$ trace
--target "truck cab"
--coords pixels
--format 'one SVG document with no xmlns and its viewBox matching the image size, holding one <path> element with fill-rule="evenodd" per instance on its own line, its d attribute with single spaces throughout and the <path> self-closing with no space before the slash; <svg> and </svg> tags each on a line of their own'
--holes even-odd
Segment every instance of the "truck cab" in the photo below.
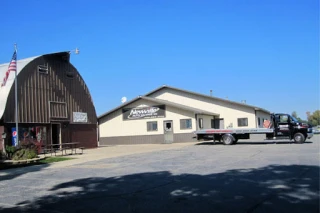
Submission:
<svg viewBox="0 0 320 213">
<path fill-rule="evenodd" d="M 309 126 L 308 124 L 299 122 L 297 119 L 292 116 L 288 114 L 281 113 L 277 113 L 275 114 L 271 114 L 271 121 L 273 125 L 271 126 L 275 129 L 273 133 L 267 133 L 266 136 L 267 139 L 282 139 L 289 138 L 290 140 L 294 139 L 293 140 L 298 143 L 303 143 L 307 138 L 311 138 L 312 136 L 310 131 L 309 133 Z"/>
</svg>

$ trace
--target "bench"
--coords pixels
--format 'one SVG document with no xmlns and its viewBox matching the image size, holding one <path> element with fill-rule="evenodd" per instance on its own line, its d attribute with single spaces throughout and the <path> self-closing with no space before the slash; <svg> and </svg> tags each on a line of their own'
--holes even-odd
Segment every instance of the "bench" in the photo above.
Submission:
<svg viewBox="0 0 320 213">
<path fill-rule="evenodd" d="M 81 150 L 81 154 L 83 154 L 83 149 L 84 151 L 85 147 L 79 147 L 77 148 Z"/>
<path fill-rule="evenodd" d="M 46 157 L 46 154 L 50 153 L 52 157 L 52 149 L 48 149 L 46 148 L 41 150 L 43 150 L 44 157 L 45 155 Z"/>
<path fill-rule="evenodd" d="M 62 148 L 53 148 L 51 154 L 54 153 L 56 157 L 56 154 L 59 152 L 61 152 L 62 157 L 64 154 L 63 152 L 65 152 L 65 156 L 67 153 L 67 149 L 69 149 L 69 147 L 64 147 Z"/>
<path fill-rule="evenodd" d="M 62 147 L 61 152 L 62 150 L 62 154 L 63 156 L 63 151 L 65 151 L 65 155 L 67 155 L 67 150 L 71 150 L 71 155 L 72 153 L 72 149 L 70 147 L 66 146 L 67 147 Z"/>
</svg>

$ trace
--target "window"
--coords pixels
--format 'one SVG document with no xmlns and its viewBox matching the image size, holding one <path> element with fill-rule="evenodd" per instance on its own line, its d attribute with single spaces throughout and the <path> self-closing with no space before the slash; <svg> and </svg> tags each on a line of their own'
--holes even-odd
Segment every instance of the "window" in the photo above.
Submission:
<svg viewBox="0 0 320 213">
<path fill-rule="evenodd" d="M 22 143 L 26 143 L 27 144 L 30 142 L 40 142 L 44 144 L 47 144 L 47 127 L 45 126 L 38 126 L 34 124 L 28 124 L 30 125 L 25 125 L 19 126 L 19 139 L 20 139 Z"/>
<path fill-rule="evenodd" d="M 157 131 L 158 129 L 157 121 L 150 121 L 152 122 L 147 122 L 147 131 Z"/>
<path fill-rule="evenodd" d="M 74 73 L 72 71 L 68 70 L 67 72 L 66 70 L 66 76 L 69 78 L 74 78 Z"/>
<path fill-rule="evenodd" d="M 260 120 L 260 116 L 258 119 L 258 125 L 260 128 L 261 123 Z"/>
<path fill-rule="evenodd" d="M 280 115 L 280 122 L 283 123 L 287 123 L 288 121 L 288 116 L 286 115 Z"/>
<path fill-rule="evenodd" d="M 172 122 L 166 122 L 165 125 L 165 131 L 172 131 Z"/>
<path fill-rule="evenodd" d="M 290 122 L 293 122 L 298 123 L 299 122 L 295 117 L 291 116 L 289 116 L 290 120 Z"/>
<path fill-rule="evenodd" d="M 238 118 L 238 127 L 248 126 L 248 118 Z"/>
<path fill-rule="evenodd" d="M 198 124 L 200 129 L 204 128 L 203 127 L 203 118 L 199 118 L 198 120 L 199 124 Z"/>
<path fill-rule="evenodd" d="M 45 65 L 38 65 L 38 72 L 44 74 L 48 74 L 48 67 Z"/>
<path fill-rule="evenodd" d="M 180 129 L 192 129 L 192 120 L 190 119 L 180 119 Z"/>
</svg>

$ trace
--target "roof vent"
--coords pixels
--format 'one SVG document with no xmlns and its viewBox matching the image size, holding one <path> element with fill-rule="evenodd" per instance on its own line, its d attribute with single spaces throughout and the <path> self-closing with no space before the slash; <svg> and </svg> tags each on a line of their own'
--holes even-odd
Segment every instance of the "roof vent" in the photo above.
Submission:
<svg viewBox="0 0 320 213">
<path fill-rule="evenodd" d="M 127 100 L 127 98 L 125 96 L 121 98 L 121 103 L 125 103 Z"/>
<path fill-rule="evenodd" d="M 44 65 L 38 65 L 37 69 L 38 67 L 38 72 L 41 73 L 48 74 L 48 66 Z"/>
</svg>

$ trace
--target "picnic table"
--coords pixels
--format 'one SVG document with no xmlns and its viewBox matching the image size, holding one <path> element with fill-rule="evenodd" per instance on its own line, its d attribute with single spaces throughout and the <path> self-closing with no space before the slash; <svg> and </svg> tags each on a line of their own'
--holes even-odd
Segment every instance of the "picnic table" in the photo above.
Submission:
<svg viewBox="0 0 320 213">
<path fill-rule="evenodd" d="M 62 156 L 64 152 L 66 154 L 67 154 L 67 150 L 69 150 L 72 152 L 69 154 L 73 154 L 74 151 L 75 155 L 78 148 L 79 149 L 82 151 L 81 153 L 83 153 L 84 147 L 79 147 L 77 146 L 81 143 L 79 142 L 66 142 L 68 143 L 54 144 L 47 144 L 43 146 L 44 153 L 50 152 L 52 156 L 52 153 L 55 153 L 55 156 L 57 152 L 61 151 Z"/>
</svg>

